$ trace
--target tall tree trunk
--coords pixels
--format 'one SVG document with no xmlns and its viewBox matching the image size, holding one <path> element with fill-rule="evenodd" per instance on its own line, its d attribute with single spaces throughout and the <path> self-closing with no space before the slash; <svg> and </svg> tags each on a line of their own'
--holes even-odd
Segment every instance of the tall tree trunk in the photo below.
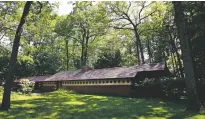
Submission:
<svg viewBox="0 0 205 119">
<path fill-rule="evenodd" d="M 147 40 L 147 50 L 149 57 L 149 62 L 152 63 L 152 55 L 150 45 L 150 40 Z"/>
<path fill-rule="evenodd" d="M 181 77 L 180 70 L 178 66 L 178 64 L 175 57 L 177 56 L 175 56 L 175 52 L 172 46 L 171 52 L 173 55 L 173 60 L 176 67 L 176 72 L 175 72 L 178 77 Z"/>
<path fill-rule="evenodd" d="M 85 51 L 84 42 L 84 38 L 83 38 L 82 42 L 81 46 L 82 45 L 81 58 L 81 66 L 84 66 L 84 49 Z"/>
<path fill-rule="evenodd" d="M 141 57 L 141 63 L 144 64 L 145 63 L 144 58 L 144 54 L 143 47 L 141 41 L 141 39 L 139 39 L 139 45 Z"/>
<path fill-rule="evenodd" d="M 6 110 L 8 110 L 10 107 L 10 100 L 11 88 L 13 84 L 13 81 L 15 69 L 17 58 L 19 46 L 21 35 L 21 34 L 23 30 L 23 26 L 25 22 L 26 18 L 27 17 L 29 13 L 29 9 L 32 3 L 33 2 L 30 1 L 26 2 L 24 8 L 22 16 L 19 24 L 16 31 L 15 38 L 13 44 L 11 56 L 9 64 L 9 67 L 7 79 L 4 87 L 4 91 L 3 98 L 2 102 L 1 109 Z"/>
<path fill-rule="evenodd" d="M 138 58 L 138 64 L 141 64 L 141 62 L 139 50 L 139 43 L 137 37 L 137 29 L 134 29 L 135 37 L 136 42 L 135 40 L 136 46 L 136 51 Z"/>
<path fill-rule="evenodd" d="M 187 29 L 185 23 L 183 9 L 182 2 L 173 2 L 175 13 L 175 20 L 177 27 L 180 40 L 181 47 L 182 53 L 182 57 L 184 65 L 185 76 L 186 80 L 187 98 L 187 110 L 192 110 L 199 111 L 200 109 L 200 105 L 196 88 L 195 77 L 195 76 L 192 63 L 193 63 L 192 61 L 188 38 Z"/>
<path fill-rule="evenodd" d="M 175 44 L 175 42 L 173 38 L 170 33 L 169 31 L 169 35 L 171 40 L 171 44 L 173 49 L 176 54 L 178 64 L 177 62 L 178 66 L 179 64 L 179 69 L 180 75 L 183 79 L 184 77 L 184 76 L 182 64 L 180 58 L 180 54 L 179 56 L 178 50 Z"/>
<path fill-rule="evenodd" d="M 75 57 L 74 53 L 75 49 L 75 41 L 73 41 L 72 54 L 73 62 L 73 66 L 75 66 Z"/>
<path fill-rule="evenodd" d="M 84 56 L 84 65 L 88 64 L 87 63 L 87 55 L 88 43 L 89 37 L 86 37 L 85 47 Z"/>
<path fill-rule="evenodd" d="M 137 28 L 135 32 L 135 33 L 137 41 L 138 41 L 138 43 L 140 51 L 141 60 L 141 64 L 144 64 L 145 63 L 144 58 L 144 53 L 143 55 L 144 51 L 143 53 L 143 48 L 140 37 L 137 31 Z"/>
<path fill-rule="evenodd" d="M 174 56 L 172 52 L 169 54 L 171 54 L 171 58 L 173 69 L 174 75 L 176 72 L 175 67 Z"/>
<path fill-rule="evenodd" d="M 66 68 L 68 71 L 69 67 L 69 59 L 67 58 L 69 58 L 68 45 L 68 40 L 65 40 L 66 46 L 65 45 L 66 49 Z"/>
</svg>

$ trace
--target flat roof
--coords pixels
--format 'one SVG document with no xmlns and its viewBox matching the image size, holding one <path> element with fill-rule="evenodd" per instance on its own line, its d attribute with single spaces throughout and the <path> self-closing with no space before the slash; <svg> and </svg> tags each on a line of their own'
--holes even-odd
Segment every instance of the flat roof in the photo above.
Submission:
<svg viewBox="0 0 205 119">
<path fill-rule="evenodd" d="M 134 78 L 138 73 L 143 72 L 150 72 L 165 71 L 167 68 L 165 64 L 163 63 L 156 63 L 154 64 L 145 64 L 133 66 L 127 66 L 110 68 L 96 69 L 83 70 L 69 71 L 62 71 L 51 76 L 45 79 L 44 81 L 60 81 L 77 80 L 90 80 L 109 79 L 113 79 Z"/>
</svg>

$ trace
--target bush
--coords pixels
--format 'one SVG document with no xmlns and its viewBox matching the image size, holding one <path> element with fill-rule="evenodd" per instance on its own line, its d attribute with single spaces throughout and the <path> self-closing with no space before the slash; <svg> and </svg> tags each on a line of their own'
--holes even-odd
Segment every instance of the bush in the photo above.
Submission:
<svg viewBox="0 0 205 119">
<path fill-rule="evenodd" d="M 17 90 L 25 94 L 25 93 L 28 94 L 26 93 L 31 93 L 32 92 L 34 88 L 35 82 L 30 81 L 27 79 L 22 79 L 19 81 L 18 88 Z"/>
<path fill-rule="evenodd" d="M 166 78 L 165 77 L 161 78 L 154 78 L 152 79 L 148 78 L 144 78 L 146 79 L 137 83 L 139 84 L 135 85 L 135 94 L 141 97 L 154 97 L 161 98 L 176 99 L 180 99 L 181 97 L 186 95 L 185 92 L 185 81 L 181 79 L 174 77 L 170 77 Z"/>
<path fill-rule="evenodd" d="M 63 89 L 58 89 L 56 92 L 60 94 L 75 94 L 75 91 L 71 90 Z"/>
</svg>

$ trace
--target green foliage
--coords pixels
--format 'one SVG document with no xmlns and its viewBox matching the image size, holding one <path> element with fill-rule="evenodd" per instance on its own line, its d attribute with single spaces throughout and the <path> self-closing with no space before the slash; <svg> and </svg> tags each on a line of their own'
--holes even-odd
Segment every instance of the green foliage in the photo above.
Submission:
<svg viewBox="0 0 205 119">
<path fill-rule="evenodd" d="M 136 38 L 134 37 L 133 28 L 129 20 L 125 19 L 126 15 L 122 12 L 126 12 L 132 22 L 137 25 L 137 30 L 139 33 L 146 61 L 148 63 L 167 61 L 170 69 L 172 69 L 174 74 L 178 74 L 180 68 L 178 60 L 181 61 L 181 53 L 179 41 L 176 28 L 174 21 L 173 7 L 171 2 L 154 2 L 134 1 L 130 2 L 126 1 L 108 2 L 74 2 L 71 14 L 59 16 L 55 11 L 56 3 L 41 2 L 43 6 L 39 14 L 39 4 L 35 1 L 31 7 L 31 11 L 26 21 L 21 39 L 20 47 L 15 76 L 17 77 L 25 77 L 35 75 L 40 75 L 53 74 L 61 70 L 66 70 L 66 48 L 68 48 L 68 60 L 69 69 L 73 69 L 80 68 L 84 59 L 87 65 L 102 68 L 129 65 L 136 65 L 138 62 L 138 55 L 136 52 Z M 204 79 L 205 70 L 204 65 L 204 32 L 204 2 L 183 2 L 185 12 L 189 38 L 193 57 L 196 76 L 199 81 Z M 7 74 L 12 42 L 15 32 L 16 27 L 19 21 L 21 15 L 24 2 L 0 2 L 0 38 L 4 35 L 7 39 L 8 43 L 4 43 L 2 38 L 0 41 L 0 80 L 4 80 Z M 117 50 L 120 50 L 120 56 L 115 57 Z M 113 26 L 118 27 L 123 27 L 126 29 L 114 29 Z M 148 15 L 149 16 L 139 22 L 139 19 L 144 17 Z M 146 6 L 139 15 L 140 10 L 144 5 Z M 68 46 L 66 46 L 66 41 L 68 41 Z M 148 3 L 153 3 L 148 6 L 147 7 Z M 174 50 L 174 46 L 176 46 L 176 51 Z M 183 62 L 181 68 L 183 71 Z"/>
<path fill-rule="evenodd" d="M 95 64 L 94 67 L 98 69 L 103 68 L 115 67 L 120 66 L 121 60 L 121 55 L 119 50 L 117 50 L 117 51 L 113 53 L 105 52 L 103 52 L 105 53 L 101 55 Z"/>
<path fill-rule="evenodd" d="M 30 81 L 27 79 L 21 79 L 19 82 L 18 86 L 19 88 L 17 90 L 25 94 L 31 93 L 32 92 L 34 88 L 35 82 Z"/>
<path fill-rule="evenodd" d="M 99 37 L 106 34 L 106 30 L 108 27 L 109 23 L 108 18 L 106 14 L 106 10 L 103 4 L 99 3 L 95 5 L 94 6 L 92 2 L 76 2 L 74 8 L 73 7 L 73 12 L 66 17 L 61 16 L 57 23 L 55 28 L 55 32 L 59 35 L 64 37 L 64 40 L 68 40 L 69 44 L 73 44 L 73 51 L 71 55 L 70 53 L 69 58 L 72 54 L 73 59 L 73 66 L 75 66 L 75 61 L 79 60 L 80 57 L 80 62 L 81 66 L 87 64 L 89 57 L 90 57 L 88 52 L 90 48 L 90 43 L 93 42 Z M 75 51 L 78 50 L 77 52 Z"/>
<path fill-rule="evenodd" d="M 35 72 L 39 75 L 53 74 L 59 71 L 61 67 L 61 59 L 59 55 L 58 54 L 44 51 L 40 52 L 42 53 L 37 53 L 36 59 L 34 64 L 35 64 L 37 71 Z"/>
</svg>

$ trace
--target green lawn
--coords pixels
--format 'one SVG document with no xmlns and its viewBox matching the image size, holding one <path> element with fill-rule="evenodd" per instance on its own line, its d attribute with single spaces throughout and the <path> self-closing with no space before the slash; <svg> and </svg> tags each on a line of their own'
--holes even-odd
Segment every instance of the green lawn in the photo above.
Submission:
<svg viewBox="0 0 205 119">
<path fill-rule="evenodd" d="M 184 105 L 176 104 L 174 103 L 157 100 L 140 99 L 132 98 L 113 97 L 105 96 L 88 95 L 78 94 L 70 94 L 65 91 L 54 91 L 56 92 L 47 93 L 40 95 L 22 95 L 14 93 L 12 95 L 12 108 L 7 112 L 0 112 L 0 118 L 5 119 L 34 119 L 32 118 L 39 119 L 162 119 L 166 118 L 169 119 L 179 119 L 183 118 L 190 119 L 205 119 L 204 112 L 198 113 L 198 114 L 191 112 L 184 112 Z M 1 100 L 3 95 L 1 93 L 0 98 Z"/>
</svg>

